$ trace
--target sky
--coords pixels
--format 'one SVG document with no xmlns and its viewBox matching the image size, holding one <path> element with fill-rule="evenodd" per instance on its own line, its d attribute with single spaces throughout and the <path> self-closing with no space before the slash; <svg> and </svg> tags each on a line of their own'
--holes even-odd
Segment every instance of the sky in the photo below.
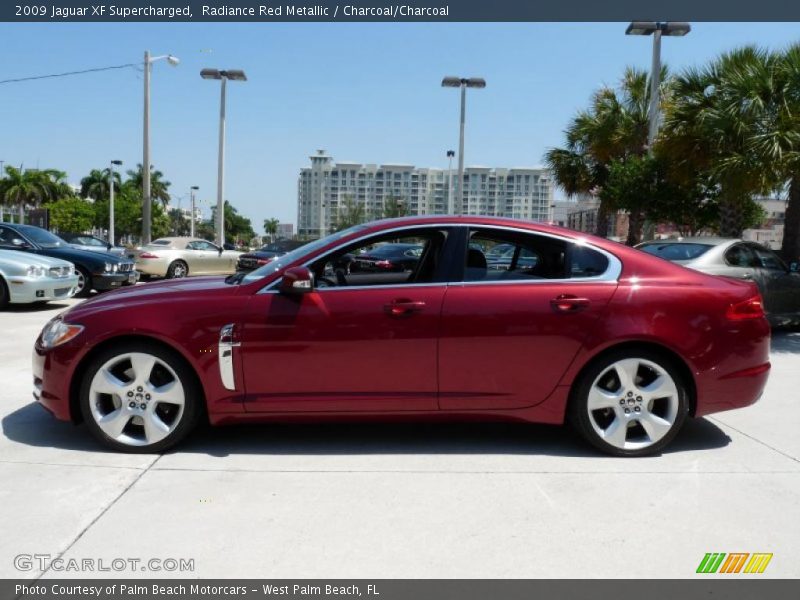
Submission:
<svg viewBox="0 0 800 600">
<path fill-rule="evenodd" d="M 337 160 L 370 163 L 406 163 L 424 167 L 447 167 L 446 150 L 458 148 L 458 91 L 439 86 L 444 75 L 485 77 L 487 89 L 468 91 L 465 161 L 468 166 L 512 167 L 541 165 L 546 149 L 563 144 L 563 130 L 576 111 L 586 106 L 594 89 L 617 82 L 627 65 L 650 68 L 651 37 L 624 36 L 625 23 L 422 24 L 402 23 L 202 24 L 198 23 L 24 24 L 0 24 L 0 80 L 141 62 L 146 48 L 154 55 L 171 53 L 182 60 L 174 69 L 164 61 L 154 64 L 152 80 L 151 163 L 171 181 L 174 203 L 188 208 L 189 186 L 199 185 L 198 197 L 205 209 L 216 200 L 219 82 L 200 79 L 200 68 L 244 69 L 248 82 L 227 84 L 226 198 L 260 230 L 265 217 L 296 223 L 297 174 L 317 149 L 324 149 Z M 123 160 L 123 170 L 142 162 L 142 110 L 143 82 L 141 68 L 126 68 L 83 75 L 0 85 L 0 161 L 17 166 L 61 169 L 75 184 L 93 168 L 105 168 L 111 159 Z M 721 52 L 747 43 L 779 48 L 800 40 L 797 24 L 697 23 L 685 38 L 664 38 L 662 58 L 673 70 L 698 65 Z"/>
</svg>

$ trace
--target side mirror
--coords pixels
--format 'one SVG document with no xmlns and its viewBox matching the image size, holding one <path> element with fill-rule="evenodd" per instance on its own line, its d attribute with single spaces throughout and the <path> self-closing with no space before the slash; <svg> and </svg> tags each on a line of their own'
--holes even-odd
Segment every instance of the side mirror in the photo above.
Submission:
<svg viewBox="0 0 800 600">
<path fill-rule="evenodd" d="M 293 267 L 284 271 L 279 290 L 282 294 L 293 295 L 308 293 L 313 290 L 313 274 L 307 267 Z"/>
<path fill-rule="evenodd" d="M 800 264 L 797 262 L 792 262 L 789 268 L 790 272 L 794 273 L 798 272 L 799 269 L 800 271 Z"/>
<path fill-rule="evenodd" d="M 19 238 L 15 238 L 12 240 L 12 244 L 17 247 L 20 248 L 26 249 L 32 247 L 24 240 Z"/>
</svg>

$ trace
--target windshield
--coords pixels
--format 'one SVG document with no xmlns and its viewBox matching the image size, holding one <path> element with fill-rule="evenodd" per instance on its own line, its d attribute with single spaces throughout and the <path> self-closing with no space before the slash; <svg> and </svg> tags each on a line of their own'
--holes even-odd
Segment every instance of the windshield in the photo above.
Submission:
<svg viewBox="0 0 800 600">
<path fill-rule="evenodd" d="M 41 228 L 29 226 L 17 226 L 22 234 L 39 246 L 43 248 L 54 248 L 63 247 L 68 245 L 63 239 Z"/>
<path fill-rule="evenodd" d="M 355 232 L 366 229 L 366 225 L 356 225 L 347 229 L 333 233 L 327 236 L 308 243 L 290 252 L 276 260 L 260 267 L 242 277 L 241 282 L 246 284 L 260 279 L 270 274 L 283 269 L 285 265 L 291 264 L 306 255 L 310 254 L 334 241 L 341 239 Z"/>
<path fill-rule="evenodd" d="M 713 247 L 713 245 L 694 243 L 653 243 L 640 246 L 639 249 L 648 253 L 670 261 L 679 261 L 692 260 L 697 258 Z"/>
</svg>

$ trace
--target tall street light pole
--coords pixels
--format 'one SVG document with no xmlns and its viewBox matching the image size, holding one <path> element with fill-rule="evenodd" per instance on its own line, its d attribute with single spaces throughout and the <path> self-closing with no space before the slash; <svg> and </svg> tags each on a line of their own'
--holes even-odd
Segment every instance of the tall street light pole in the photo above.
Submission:
<svg viewBox="0 0 800 600">
<path fill-rule="evenodd" d="M 109 205 L 109 239 L 108 241 L 111 246 L 115 246 L 115 213 L 114 190 L 114 165 L 121 166 L 123 161 L 119 160 L 110 160 L 109 177 L 109 190 L 110 194 Z"/>
<path fill-rule="evenodd" d="M 460 130 L 458 160 L 458 183 L 456 201 L 456 214 L 461 214 L 463 211 L 463 188 L 464 166 L 464 144 L 465 122 L 466 88 L 485 88 L 486 84 L 485 80 L 481 78 L 470 78 L 446 77 L 442 80 L 441 87 L 447 87 L 460 88 Z"/>
<path fill-rule="evenodd" d="M 217 200 L 216 220 L 217 238 L 217 244 L 222 248 L 225 242 L 224 225 L 224 156 L 225 148 L 226 84 L 227 80 L 238 81 L 246 81 L 247 78 L 243 70 L 229 70 L 203 69 L 200 74 L 203 79 L 221 80 L 220 102 L 218 165 Z"/>
<path fill-rule="evenodd" d="M 151 210 L 152 206 L 150 172 L 150 82 L 152 63 L 164 59 L 172 66 L 177 66 L 180 62 L 178 58 L 172 55 L 166 55 L 151 57 L 149 51 L 145 51 L 144 56 L 144 101 L 143 124 L 143 157 L 142 170 L 143 180 L 142 199 L 143 203 L 142 222 L 142 230 L 143 244 L 148 244 L 151 240 Z"/>
<path fill-rule="evenodd" d="M 447 188 L 448 192 L 447 201 L 447 212 L 451 214 L 454 212 L 452 187 L 453 183 L 452 176 L 452 160 L 455 155 L 455 151 L 451 150 L 447 150 L 448 166 L 448 183 Z"/>
<path fill-rule="evenodd" d="M 688 22 L 654 22 L 632 21 L 626 29 L 626 35 L 653 35 L 652 62 L 651 66 L 650 99 L 648 113 L 649 126 L 648 131 L 648 147 L 651 151 L 658 132 L 659 118 L 661 59 L 661 39 L 663 35 L 670 36 L 684 36 L 692 30 Z"/>
<path fill-rule="evenodd" d="M 190 236 L 195 238 L 195 191 L 199 189 L 199 186 L 190 186 L 190 202 L 191 206 L 190 223 Z"/>
</svg>

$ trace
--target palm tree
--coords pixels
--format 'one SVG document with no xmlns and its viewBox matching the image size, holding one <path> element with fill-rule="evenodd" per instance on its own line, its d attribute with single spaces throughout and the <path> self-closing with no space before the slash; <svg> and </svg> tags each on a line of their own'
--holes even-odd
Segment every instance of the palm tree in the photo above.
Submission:
<svg viewBox="0 0 800 600">
<path fill-rule="evenodd" d="M 337 211 L 336 219 L 334 227 L 336 231 L 342 230 L 366 221 L 366 214 L 364 205 L 358 203 L 350 196 L 345 196 L 342 204 Z"/>
<path fill-rule="evenodd" d="M 385 200 L 383 209 L 382 218 L 394 218 L 406 216 L 410 213 L 407 205 L 401 197 L 389 196 Z"/>
<path fill-rule="evenodd" d="M 163 173 L 155 169 L 151 164 L 150 171 L 150 179 L 151 199 L 160 201 L 165 208 L 171 198 L 168 189 L 172 183 L 163 179 Z M 139 190 L 143 190 L 143 170 L 141 164 L 137 164 L 136 170 L 128 170 L 127 174 L 129 178 L 124 184 L 130 186 Z"/>
<path fill-rule="evenodd" d="M 81 179 L 80 186 L 81 186 L 80 193 L 82 197 L 96 200 L 104 200 L 110 198 L 110 187 L 109 182 L 111 177 L 113 176 L 114 186 L 114 191 L 118 193 L 121 186 L 121 177 L 118 172 L 114 171 L 112 176 L 111 168 L 106 168 L 102 170 L 94 169 L 90 171 L 89 175 Z"/>
<path fill-rule="evenodd" d="M 270 237 L 270 241 L 274 241 L 275 236 L 277 235 L 280 222 L 278 219 L 274 218 L 264 219 L 263 226 L 264 230 Z"/>
<path fill-rule="evenodd" d="M 754 214 L 752 195 L 768 191 L 777 185 L 776 157 L 782 153 L 770 140 L 772 133 L 770 112 L 775 110 L 773 87 L 775 58 L 764 50 L 752 46 L 739 49 L 722 55 L 704 68 L 688 70 L 675 79 L 673 99 L 666 107 L 662 151 L 679 173 L 688 180 L 699 172 L 706 172 L 715 183 L 718 191 L 721 235 L 738 238 Z"/>
<path fill-rule="evenodd" d="M 603 87 L 593 95 L 590 107 L 575 116 L 565 131 L 566 143 L 563 148 L 552 148 L 545 154 L 545 161 L 552 172 L 558 185 L 570 196 L 581 194 L 599 194 L 608 177 L 611 161 L 643 156 L 647 151 L 649 88 L 649 78 L 646 72 L 633 68 L 627 68 L 617 88 Z M 601 195 L 595 234 L 604 237 L 608 235 L 608 214 L 619 207 L 613 205 L 613 199 Z M 631 206 L 630 211 L 629 243 L 635 243 L 640 235 L 642 206 Z M 664 67 L 661 76 L 662 97 L 667 95 L 671 82 Z"/>
<path fill-rule="evenodd" d="M 17 205 L 19 212 L 19 223 L 24 223 L 24 212 L 26 206 L 37 206 L 46 200 L 55 199 L 57 193 L 65 187 L 63 181 L 64 173 L 48 170 L 26 170 L 21 167 L 18 169 L 12 166 L 5 166 L 6 177 L 2 180 L 2 186 L 0 190 L 7 205 Z"/>
</svg>

